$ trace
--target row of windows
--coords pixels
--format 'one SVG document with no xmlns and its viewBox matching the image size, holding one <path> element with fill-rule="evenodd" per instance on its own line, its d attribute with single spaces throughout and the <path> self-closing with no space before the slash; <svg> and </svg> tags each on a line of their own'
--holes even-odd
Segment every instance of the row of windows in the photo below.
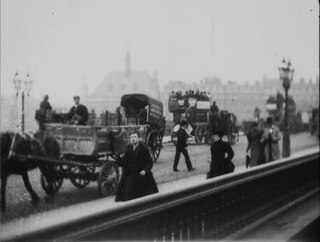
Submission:
<svg viewBox="0 0 320 242">
<path fill-rule="evenodd" d="M 133 83 L 130 89 L 130 86 L 122 83 L 122 84 L 119 85 L 109 84 L 108 89 L 107 91 L 111 92 L 118 91 L 122 91 L 129 90 L 136 91 L 140 89 L 140 87 L 139 83 Z"/>
</svg>

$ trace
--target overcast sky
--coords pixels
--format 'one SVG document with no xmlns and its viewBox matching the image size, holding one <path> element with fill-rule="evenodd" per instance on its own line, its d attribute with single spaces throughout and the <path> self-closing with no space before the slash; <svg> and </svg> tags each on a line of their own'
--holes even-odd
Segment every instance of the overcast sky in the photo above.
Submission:
<svg viewBox="0 0 320 242">
<path fill-rule="evenodd" d="M 261 80 L 264 73 L 271 78 L 278 78 L 278 68 L 284 56 L 290 58 L 295 70 L 295 82 L 302 77 L 314 80 L 319 73 L 319 8 L 317 0 L 154 0 L 117 0 L 113 1 L 103 0 L 1 0 L 1 90 L 3 94 L 14 93 L 12 81 L 16 71 L 24 77 L 28 71 L 34 82 L 32 93 L 36 98 L 48 92 L 52 102 L 63 102 L 68 99 L 72 104 L 72 96 L 80 92 L 82 83 L 86 82 L 89 86 L 89 92 L 93 91 L 109 72 L 124 71 L 126 50 L 130 50 L 132 70 L 145 70 L 151 74 L 155 69 L 158 73 L 161 86 L 170 80 L 197 81 L 207 76 L 218 76 L 224 81 L 232 80 L 240 83 Z"/>
</svg>

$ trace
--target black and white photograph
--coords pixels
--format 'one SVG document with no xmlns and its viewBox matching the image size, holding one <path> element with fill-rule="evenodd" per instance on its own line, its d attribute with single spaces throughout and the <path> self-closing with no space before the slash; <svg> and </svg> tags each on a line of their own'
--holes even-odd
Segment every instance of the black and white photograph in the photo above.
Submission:
<svg viewBox="0 0 320 242">
<path fill-rule="evenodd" d="M 161 242 L 192 241 L 288 241 L 315 242 L 320 240 L 319 223 L 320 212 L 319 129 L 319 2 L 315 0 L 74 0 L 0 0 L 0 34 L 1 114 L 0 122 L 1 182 L 0 241 L 148 241 Z"/>
</svg>

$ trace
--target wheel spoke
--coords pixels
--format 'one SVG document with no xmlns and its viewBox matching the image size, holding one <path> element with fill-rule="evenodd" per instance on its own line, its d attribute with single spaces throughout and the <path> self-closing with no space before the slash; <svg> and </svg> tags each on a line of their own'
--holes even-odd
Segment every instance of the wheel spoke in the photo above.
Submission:
<svg viewBox="0 0 320 242">
<path fill-rule="evenodd" d="M 116 188 L 119 181 L 119 171 L 115 164 L 105 164 L 102 168 L 99 175 L 98 182 L 98 187 L 100 195 L 103 197 L 113 194 L 114 194 Z"/>
</svg>

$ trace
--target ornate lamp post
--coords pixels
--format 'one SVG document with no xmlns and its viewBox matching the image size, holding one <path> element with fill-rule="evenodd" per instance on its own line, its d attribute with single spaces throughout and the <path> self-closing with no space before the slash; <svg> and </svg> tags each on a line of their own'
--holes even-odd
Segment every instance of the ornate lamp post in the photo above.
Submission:
<svg viewBox="0 0 320 242">
<path fill-rule="evenodd" d="M 293 80 L 294 68 L 293 70 L 291 66 L 290 59 L 287 63 L 283 58 L 282 64 L 279 68 L 280 79 L 283 81 L 283 86 L 285 90 L 285 124 L 283 136 L 283 148 L 282 155 L 284 158 L 290 156 L 290 143 L 289 126 L 288 117 L 289 119 L 288 108 L 288 91 L 290 87 L 291 81 Z"/>
<path fill-rule="evenodd" d="M 14 87 L 16 91 L 16 97 L 18 98 L 20 90 L 21 90 L 21 127 L 21 132 L 24 132 L 25 130 L 25 92 L 26 92 L 28 96 L 31 90 L 33 81 L 30 79 L 29 72 L 25 80 L 23 80 L 18 76 L 18 72 L 17 71 L 13 80 L 14 86 Z"/>
</svg>

